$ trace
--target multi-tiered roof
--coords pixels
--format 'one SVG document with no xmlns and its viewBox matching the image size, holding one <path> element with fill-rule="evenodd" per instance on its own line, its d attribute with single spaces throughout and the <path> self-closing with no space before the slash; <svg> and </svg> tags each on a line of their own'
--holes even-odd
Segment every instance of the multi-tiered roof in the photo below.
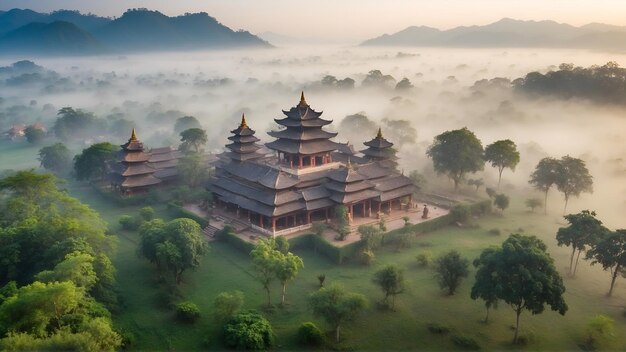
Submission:
<svg viewBox="0 0 626 352">
<path fill-rule="evenodd" d="M 264 157 L 259 151 L 262 147 L 256 143 L 260 140 L 254 136 L 255 131 L 248 127 L 244 114 L 242 114 L 241 122 L 237 129 L 230 131 L 233 135 L 227 138 L 232 142 L 225 146 L 230 150 L 224 154 L 224 156 L 237 161 L 252 160 Z"/>
<path fill-rule="evenodd" d="M 333 121 L 320 118 L 323 112 L 318 112 L 312 109 L 305 99 L 302 92 L 299 104 L 288 111 L 282 111 L 287 117 L 282 119 L 275 119 L 275 122 L 286 128 L 281 130 L 268 132 L 269 135 L 278 139 L 265 145 L 273 150 L 287 154 L 294 155 L 305 155 L 309 156 L 332 152 L 339 148 L 338 143 L 329 140 L 338 134 L 324 130 L 323 127 L 329 124 Z"/>
<path fill-rule="evenodd" d="M 127 143 L 120 145 L 122 149 L 118 155 L 119 161 L 113 169 L 113 183 L 124 191 L 130 191 L 139 188 L 154 185 L 160 183 L 160 179 L 155 177 L 154 174 L 157 170 L 149 164 L 150 154 L 145 152 L 143 143 L 139 141 L 136 135 L 134 127 Z"/>
<path fill-rule="evenodd" d="M 390 142 L 383 137 L 381 129 L 379 127 L 376 137 L 371 140 L 363 143 L 369 148 L 360 151 L 368 161 L 374 161 L 383 162 L 390 166 L 394 168 L 397 166 L 397 162 L 396 151 L 393 147 L 393 143 Z"/>
</svg>

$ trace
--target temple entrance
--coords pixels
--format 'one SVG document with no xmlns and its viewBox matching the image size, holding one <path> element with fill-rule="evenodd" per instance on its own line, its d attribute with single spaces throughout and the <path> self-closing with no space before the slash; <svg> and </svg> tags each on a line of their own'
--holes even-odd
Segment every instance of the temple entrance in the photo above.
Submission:
<svg viewBox="0 0 626 352">
<path fill-rule="evenodd" d="M 322 209 L 311 212 L 310 216 L 311 222 L 327 221 L 329 218 L 329 210 L 327 209 Z"/>
<path fill-rule="evenodd" d="M 361 202 L 361 203 L 354 204 L 352 207 L 353 211 L 353 218 L 360 217 L 367 217 L 367 211 L 365 202 Z"/>
</svg>

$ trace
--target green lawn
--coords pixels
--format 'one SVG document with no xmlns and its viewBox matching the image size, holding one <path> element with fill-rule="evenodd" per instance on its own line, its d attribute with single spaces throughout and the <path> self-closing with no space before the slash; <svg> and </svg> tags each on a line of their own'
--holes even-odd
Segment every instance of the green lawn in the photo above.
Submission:
<svg viewBox="0 0 626 352">
<path fill-rule="evenodd" d="M 10 141 L 0 141 L 0 172 L 7 170 L 18 170 L 39 167 L 38 152 L 42 146 L 35 146 L 25 141 L 18 141 L 14 142 Z"/>
<path fill-rule="evenodd" d="M 503 305 L 491 313 L 491 324 L 481 323 L 485 313 L 483 302 L 469 299 L 469 291 L 473 281 L 473 271 L 455 296 L 446 296 L 438 289 L 431 270 L 415 266 L 415 256 L 422 251 L 431 251 L 434 256 L 455 248 L 472 260 L 487 246 L 500 243 L 509 233 L 518 231 L 539 236 L 548 244 L 550 252 L 562 273 L 566 273 L 569 249 L 557 247 L 554 237 L 559 218 L 527 213 L 517 202 L 504 216 L 492 215 L 478 221 L 480 228 L 466 229 L 450 227 L 416 238 L 411 248 L 398 252 L 386 248 L 378 253 L 376 263 L 368 268 L 354 263 L 338 266 L 308 251 L 297 251 L 304 261 L 305 267 L 287 290 L 289 305 L 285 308 L 278 308 L 268 316 L 277 336 L 277 349 L 297 349 L 295 334 L 301 322 L 312 321 L 327 330 L 325 322 L 313 317 L 306 304 L 306 297 L 317 288 L 317 274 L 326 273 L 327 283 L 339 282 L 349 289 L 367 295 L 371 306 L 355 323 L 345 326 L 342 332 L 343 344 L 362 350 L 416 349 L 450 350 L 455 348 L 447 335 L 432 335 L 425 326 L 432 322 L 446 324 L 456 332 L 474 337 L 484 350 L 509 349 L 513 333 L 514 313 L 508 306 Z M 146 350 L 190 350 L 203 348 L 220 349 L 219 330 L 212 318 L 212 301 L 219 292 L 230 290 L 242 290 L 246 297 L 245 308 L 260 309 L 266 299 L 260 285 L 254 281 L 248 256 L 226 244 L 215 243 L 197 271 L 185 273 L 181 289 L 185 298 L 199 305 L 203 317 L 194 325 L 180 324 L 173 318 L 171 310 L 160 304 L 156 271 L 149 263 L 136 255 L 137 233 L 119 231 L 116 221 L 121 214 L 137 212 L 137 208 L 122 209 L 102 201 L 88 187 L 71 185 L 70 192 L 96 208 L 119 234 L 119 249 L 114 261 L 118 271 L 118 280 L 122 303 L 120 311 L 115 318 L 117 326 L 132 332 L 136 338 L 135 348 Z M 521 317 L 522 334 L 533 336 L 528 350 L 577 350 L 588 321 L 597 314 L 609 314 L 616 322 L 615 336 L 605 348 L 626 350 L 626 319 L 622 314 L 626 301 L 626 279 L 619 279 L 612 299 L 605 298 L 609 283 L 609 274 L 582 261 L 577 279 L 565 278 L 569 310 L 564 317 L 549 310 L 540 315 L 533 316 L 526 311 Z M 395 312 L 378 310 L 375 303 L 381 298 L 381 291 L 370 281 L 373 274 L 379 267 L 393 262 L 404 269 L 408 283 L 406 292 L 397 297 Z M 277 283 L 273 288 L 272 299 L 277 303 L 280 298 Z M 487 234 L 493 227 L 501 230 L 501 236 Z M 157 207 L 157 213 L 164 214 L 164 207 Z"/>
</svg>

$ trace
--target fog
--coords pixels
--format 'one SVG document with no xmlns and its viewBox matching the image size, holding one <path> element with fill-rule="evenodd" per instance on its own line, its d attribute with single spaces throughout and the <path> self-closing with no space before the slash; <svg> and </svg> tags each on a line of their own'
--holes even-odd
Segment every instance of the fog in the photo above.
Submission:
<svg viewBox="0 0 626 352">
<path fill-rule="evenodd" d="M 564 62 L 579 66 L 602 65 L 611 60 L 626 66 L 626 55 L 571 50 L 521 49 L 459 49 L 319 47 L 302 46 L 240 51 L 218 51 L 99 57 L 28 58 L 0 58 L 0 66 L 9 66 L 15 61 L 28 59 L 43 67 L 42 78 L 30 80 L 14 72 L 0 71 L 0 129 L 4 131 L 17 121 L 26 124 L 40 121 L 51 128 L 59 108 L 67 106 L 90 111 L 103 118 L 113 115 L 132 121 L 140 138 L 149 146 L 154 147 L 178 143 L 173 131 L 175 119 L 187 115 L 195 116 L 207 131 L 209 137 L 208 150 L 218 153 L 226 142 L 230 130 L 236 128 L 244 111 L 250 126 L 264 142 L 271 140 L 264 132 L 277 127 L 273 120 L 282 116 L 281 110 L 296 105 L 302 89 L 311 108 L 324 112 L 323 118 L 335 120 L 328 128 L 340 132 L 337 141 L 352 143 L 357 150 L 363 149 L 363 142 L 374 137 L 375 130 L 340 129 L 340 122 L 348 115 L 359 113 L 368 117 L 399 150 L 400 168 L 406 172 L 417 170 L 426 175 L 431 189 L 440 184 L 450 189 L 452 184 L 433 177 L 431 162 L 424 153 L 435 136 L 447 130 L 469 127 L 485 145 L 501 139 L 510 139 L 516 142 L 521 153 L 521 161 L 514 173 L 505 169 L 501 189 L 518 197 L 542 196 L 529 188 L 528 177 L 541 157 L 570 155 L 585 160 L 594 178 L 594 193 L 570 200 L 568 213 L 586 209 L 596 210 L 603 221 L 610 227 L 623 227 L 626 210 L 626 108 L 605 106 L 579 100 L 531 99 L 515 93 L 505 81 L 475 82 L 500 77 L 513 80 L 533 71 L 546 72 Z M 388 120 L 408 120 L 418 135 L 414 142 L 397 143 L 398 133 L 407 131 L 390 129 Z M 396 80 L 367 86 L 361 83 L 372 69 L 391 76 Z M 355 81 L 353 89 L 328 86 L 320 82 L 328 74 L 340 80 L 349 77 Z M 562 214 L 563 198 L 554 188 L 550 194 L 549 210 L 554 216 Z M 469 178 L 483 177 L 488 187 L 497 184 L 497 170 L 485 164 L 485 171 Z M 94 136 L 119 145 L 127 139 L 127 135 Z M 395 90 L 395 84 L 407 77 L 415 88 Z"/>
</svg>

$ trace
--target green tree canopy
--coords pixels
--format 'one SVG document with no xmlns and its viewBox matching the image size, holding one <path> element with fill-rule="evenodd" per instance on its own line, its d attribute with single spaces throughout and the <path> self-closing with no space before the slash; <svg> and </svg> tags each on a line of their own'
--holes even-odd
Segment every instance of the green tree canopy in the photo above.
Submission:
<svg viewBox="0 0 626 352">
<path fill-rule="evenodd" d="M 322 288 L 309 296 L 309 303 L 313 311 L 314 315 L 321 317 L 329 324 L 330 324 L 335 332 L 336 341 L 339 342 L 340 332 L 340 326 L 346 322 L 353 320 L 357 314 L 367 307 L 367 301 L 365 296 L 357 293 L 347 292 L 343 287 L 336 285 L 331 285 Z"/>
<path fill-rule="evenodd" d="M 46 136 L 46 132 L 40 128 L 31 125 L 31 126 L 26 127 L 24 131 L 27 141 L 32 144 L 40 144 L 44 140 Z"/>
<path fill-rule="evenodd" d="M 240 291 L 230 291 L 228 292 L 222 292 L 215 297 L 213 305 L 215 317 L 218 322 L 224 322 L 232 318 L 240 309 L 243 305 L 244 301 L 244 294 Z"/>
<path fill-rule="evenodd" d="M 107 163 L 113 161 L 115 153 L 119 148 L 108 142 L 103 142 L 101 143 L 96 143 L 85 149 L 79 154 L 74 157 L 74 169 L 75 175 L 78 180 L 84 180 L 103 179 L 107 174 L 108 168 Z"/>
<path fill-rule="evenodd" d="M 611 284 L 607 295 L 611 297 L 617 276 L 625 271 L 626 265 L 626 229 L 619 229 L 614 232 L 607 234 L 596 243 L 587 253 L 586 258 L 592 260 L 592 264 L 601 264 L 604 270 L 610 269 L 611 273 Z"/>
<path fill-rule="evenodd" d="M 49 283 L 67 281 L 73 282 L 78 287 L 89 290 L 96 282 L 97 278 L 93 263 L 95 259 L 92 255 L 79 252 L 73 252 L 65 256 L 64 260 L 56 265 L 53 270 L 47 270 L 41 272 L 35 276 L 36 280 Z"/>
<path fill-rule="evenodd" d="M 547 199 L 550 188 L 558 182 L 560 173 L 560 165 L 559 160 L 547 157 L 540 160 L 530 178 L 529 183 L 537 190 L 544 192 L 544 213 L 547 213 Z"/>
<path fill-rule="evenodd" d="M 80 109 L 75 109 L 71 107 L 65 107 L 60 109 L 53 127 L 54 134 L 59 139 L 64 141 L 90 138 L 106 130 L 106 120 L 97 118 L 93 113 L 84 111 Z"/>
<path fill-rule="evenodd" d="M 483 151 L 482 144 L 475 134 L 466 128 L 457 130 L 447 131 L 435 137 L 434 143 L 428 149 L 427 154 L 432 160 L 435 171 L 439 174 L 444 174 L 454 181 L 455 189 L 467 173 L 472 173 L 483 170 L 484 166 Z"/>
<path fill-rule="evenodd" d="M 268 350 L 274 343 L 274 335 L 270 322 L 260 314 L 254 311 L 242 312 L 234 316 L 224 327 L 224 336 L 226 346 L 238 350 Z"/>
<path fill-rule="evenodd" d="M 39 151 L 39 155 L 38 159 L 40 162 L 41 167 L 55 172 L 60 173 L 67 170 L 68 166 L 70 166 L 72 161 L 69 149 L 65 145 L 61 143 L 57 143 L 50 146 L 43 147 Z"/>
<path fill-rule="evenodd" d="M 454 250 L 453 250 L 435 259 L 435 273 L 441 289 L 446 289 L 449 295 L 453 295 L 463 279 L 469 275 L 469 269 L 468 271 L 469 261 L 466 259 L 461 257 L 460 253 Z"/>
<path fill-rule="evenodd" d="M 570 214 L 563 217 L 569 222 L 569 227 L 562 227 L 558 229 L 556 237 L 559 246 L 572 246 L 572 252 L 570 257 L 569 274 L 575 276 L 576 270 L 581 252 L 585 251 L 590 246 L 594 245 L 608 230 L 603 226 L 601 221 L 596 218 L 596 213 L 588 210 L 584 210 L 577 214 Z M 577 250 L 578 252 L 574 266 L 574 256 Z"/>
<path fill-rule="evenodd" d="M 502 173 L 505 167 L 514 171 L 520 160 L 520 154 L 517 150 L 516 144 L 512 141 L 507 139 L 508 140 L 499 140 L 485 147 L 485 153 L 484 157 L 487 162 L 491 163 L 492 166 L 497 168 L 499 173 L 498 189 L 500 185 Z"/>
<path fill-rule="evenodd" d="M 195 117 L 191 116 L 184 116 L 182 117 L 177 119 L 175 123 L 174 130 L 176 134 L 179 134 L 184 131 L 193 128 L 201 128 L 201 126 L 199 122 Z"/>
<path fill-rule="evenodd" d="M 269 308 L 271 305 L 271 297 L 270 292 L 271 284 L 277 275 L 278 269 L 282 263 L 283 254 L 278 250 L 276 248 L 275 238 L 261 238 L 250 254 L 255 271 L 255 277 L 262 285 L 267 295 L 267 303 Z"/>
<path fill-rule="evenodd" d="M 563 193 L 565 200 L 564 212 L 566 211 L 568 202 L 571 196 L 578 197 L 582 192 L 593 193 L 593 180 L 583 160 L 566 156 L 565 156 L 560 159 L 559 177 L 557 178 L 556 185 L 559 191 Z"/>
<path fill-rule="evenodd" d="M 517 234 L 513 234 L 498 247 L 489 248 L 484 250 L 474 264 L 477 269 L 476 280 L 470 296 L 474 299 L 480 298 L 493 302 L 500 300 L 510 305 L 516 313 L 516 327 L 513 342 L 516 343 L 519 335 L 519 321 L 521 313 L 526 309 L 533 314 L 539 314 L 544 311 L 545 305 L 549 305 L 551 309 L 564 315 L 568 308 L 563 298 L 565 290 L 562 279 L 555 267 L 552 259 L 547 252 L 545 244 L 535 236 L 525 236 Z"/>
<path fill-rule="evenodd" d="M 391 297 L 391 309 L 394 309 L 395 305 L 395 296 L 403 292 L 404 292 L 405 281 L 403 271 L 395 265 L 389 265 L 375 272 L 373 282 L 380 287 L 384 295 L 383 303 L 388 304 L 389 297 Z"/>
<path fill-rule="evenodd" d="M 204 156 L 199 153 L 192 153 L 186 155 L 179 159 L 177 167 L 179 176 L 184 183 L 190 187 L 194 188 L 198 186 L 203 182 L 209 178 L 209 168 Z"/>
<path fill-rule="evenodd" d="M 207 136 L 206 131 L 200 128 L 191 128 L 185 130 L 180 133 L 182 143 L 180 144 L 179 149 L 184 152 L 188 152 L 192 150 L 197 153 L 201 151 L 203 146 L 207 143 Z"/>
<path fill-rule="evenodd" d="M 508 208 L 510 201 L 509 197 L 505 194 L 497 194 L 494 198 L 494 205 L 503 213 L 506 208 Z"/>
</svg>

